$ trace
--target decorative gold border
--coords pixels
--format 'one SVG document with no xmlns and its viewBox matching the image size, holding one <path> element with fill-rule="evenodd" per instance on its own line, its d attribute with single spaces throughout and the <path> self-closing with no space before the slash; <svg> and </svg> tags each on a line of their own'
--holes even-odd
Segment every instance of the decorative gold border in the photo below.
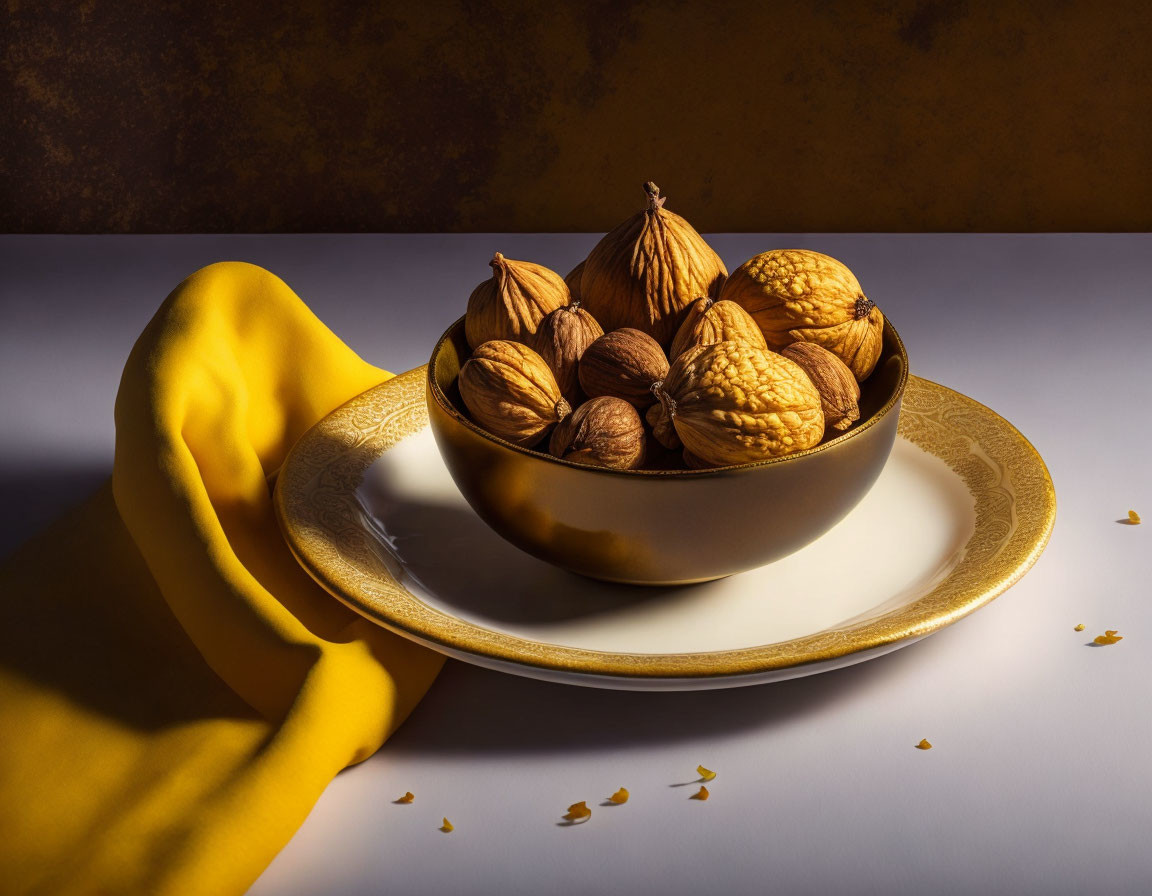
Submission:
<svg viewBox="0 0 1152 896">
<path fill-rule="evenodd" d="M 878 616 L 793 640 L 739 650 L 669 655 L 612 653 L 540 643 L 469 623 L 424 604 L 400 583 L 366 527 L 355 493 L 367 467 L 384 451 L 428 425 L 425 391 L 425 366 L 396 377 L 356 397 L 319 422 L 292 449 L 277 479 L 275 509 L 287 542 L 302 565 L 325 589 L 360 613 L 401 634 L 466 653 L 547 669 L 630 678 L 705 678 L 752 674 L 829 660 L 923 636 L 952 623 L 994 599 L 1022 577 L 1044 551 L 1056 517 L 1055 491 L 1045 464 L 1034 448 L 1012 425 L 986 407 L 944 386 L 910 375 L 898 421 L 900 435 L 947 463 L 961 478 L 975 499 L 976 524 L 959 562 L 937 586 L 913 602 Z"/>
</svg>

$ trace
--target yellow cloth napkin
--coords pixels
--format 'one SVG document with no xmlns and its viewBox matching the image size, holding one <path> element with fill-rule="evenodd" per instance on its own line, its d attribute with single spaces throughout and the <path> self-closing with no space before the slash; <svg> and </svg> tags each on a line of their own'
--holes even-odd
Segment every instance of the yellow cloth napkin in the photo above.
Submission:
<svg viewBox="0 0 1152 896">
<path fill-rule="evenodd" d="M 390 375 L 362 361 L 319 321 L 281 280 L 259 267 L 230 261 L 202 269 L 177 286 L 140 337 L 126 365 L 116 403 L 116 451 L 112 484 L 16 553 L 0 572 L 0 892 L 24 894 L 190 894 L 210 896 L 243 892 L 297 829 L 328 782 L 342 769 L 371 755 L 418 702 L 441 666 L 442 658 L 369 623 L 323 592 L 294 561 L 276 529 L 268 482 L 297 438 L 321 416 Z"/>
</svg>

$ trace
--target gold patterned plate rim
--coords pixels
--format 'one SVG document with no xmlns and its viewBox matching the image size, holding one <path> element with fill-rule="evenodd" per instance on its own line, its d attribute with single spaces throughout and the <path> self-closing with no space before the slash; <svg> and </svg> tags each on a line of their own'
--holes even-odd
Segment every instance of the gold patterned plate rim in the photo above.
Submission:
<svg viewBox="0 0 1152 896">
<path fill-rule="evenodd" d="M 426 366 L 398 375 L 350 400 L 317 423 L 292 448 L 277 478 L 274 501 L 277 517 L 289 547 L 306 571 L 327 591 L 364 616 L 400 634 L 447 651 L 544 670 L 629 679 L 703 679 L 753 675 L 839 660 L 848 662 L 853 654 L 880 652 L 938 631 L 983 606 L 1015 584 L 1035 563 L 1046 546 L 1055 521 L 1056 503 L 1053 482 L 1039 453 L 1014 426 L 987 407 L 950 388 L 910 375 L 899 418 L 899 435 L 944 462 L 962 480 L 975 501 L 975 525 L 958 562 L 942 580 L 916 599 L 882 614 L 790 640 L 730 650 L 671 654 L 630 654 L 548 644 L 471 623 L 425 603 L 402 584 L 381 555 L 375 537 L 366 530 L 356 491 L 367 469 L 384 451 L 428 425 L 425 391 Z"/>
</svg>

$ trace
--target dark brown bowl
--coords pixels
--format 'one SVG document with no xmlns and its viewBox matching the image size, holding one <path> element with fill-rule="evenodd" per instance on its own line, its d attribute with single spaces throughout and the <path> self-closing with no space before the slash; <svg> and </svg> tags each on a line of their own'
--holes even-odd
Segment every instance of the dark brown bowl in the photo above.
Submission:
<svg viewBox="0 0 1152 896">
<path fill-rule="evenodd" d="M 447 330 L 435 347 L 428 368 L 427 392 L 430 421 L 442 457 L 462 494 L 479 516 L 506 540 L 542 560 L 583 575 L 616 582 L 651 585 L 686 584 L 719 578 L 775 561 L 809 544 L 841 520 L 871 488 L 888 458 L 896 436 L 900 402 L 908 376 L 907 354 L 898 333 L 885 322 L 882 354 L 873 374 L 862 384 L 861 419 L 853 428 L 810 449 L 777 459 L 705 470 L 608 470 L 563 461 L 541 451 L 519 447 L 485 431 L 469 419 L 455 381 L 469 353 L 462 317 Z"/>
</svg>

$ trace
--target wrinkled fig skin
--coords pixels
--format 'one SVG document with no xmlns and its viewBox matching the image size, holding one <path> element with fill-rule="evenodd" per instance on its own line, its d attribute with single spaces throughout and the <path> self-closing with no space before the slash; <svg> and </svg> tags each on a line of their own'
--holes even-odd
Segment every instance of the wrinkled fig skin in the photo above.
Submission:
<svg viewBox="0 0 1152 896">
<path fill-rule="evenodd" d="M 646 433 L 636 409 L 624 400 L 608 396 L 603 396 L 586 401 L 554 429 L 549 444 L 550 453 L 559 458 L 578 463 L 615 469 L 638 469 L 644 461 Z"/>
<path fill-rule="evenodd" d="M 465 323 L 465 335 L 470 347 L 474 349 L 485 342 L 495 340 L 526 342 L 535 332 L 541 320 L 550 312 L 569 303 L 570 295 L 567 286 L 558 274 L 543 266 L 529 262 L 510 260 L 497 252 L 491 263 L 493 276 L 476 287 L 468 300 Z"/>
<path fill-rule="evenodd" d="M 720 258 L 686 220 L 663 208 L 664 200 L 656 186 L 650 182 L 644 185 L 647 207 L 611 231 L 595 246 L 585 262 L 578 290 L 584 305 L 607 331 L 623 328 L 635 328 L 652 335 L 664 348 L 670 344 L 691 302 L 701 296 L 717 297 L 727 273 Z"/>
<path fill-rule="evenodd" d="M 688 469 L 697 470 L 710 469 L 714 466 L 706 462 L 694 454 L 690 450 L 685 449 L 682 454 L 684 464 Z"/>
<path fill-rule="evenodd" d="M 458 384 L 462 399 L 477 424 L 489 432 L 517 445 L 529 447 L 537 443 L 553 425 L 564 419 L 571 411 L 569 403 L 564 399 L 549 367 L 537 353 L 523 344 L 502 340 L 493 340 L 481 344 L 460 370 Z"/>
<path fill-rule="evenodd" d="M 624 399 L 641 410 L 657 401 L 652 389 L 653 384 L 664 379 L 669 369 L 667 358 L 658 343 L 650 336 L 636 329 L 626 328 L 609 332 L 595 341 L 584 353 L 580 361 L 578 371 L 581 388 L 589 398 L 608 395 Z"/>
<path fill-rule="evenodd" d="M 682 443 L 674 425 L 673 416 L 666 412 L 659 400 L 646 411 L 646 419 L 651 429 L 653 437 L 657 442 L 667 450 L 674 451 L 682 449 Z M 661 382 L 653 385 L 653 394 L 659 396 L 664 383 Z"/>
<path fill-rule="evenodd" d="M 604 335 L 604 331 L 592 316 L 582 308 L 576 299 L 571 304 L 551 312 L 543 318 L 533 336 L 528 340 L 528 344 L 545 360 L 555 376 L 562 393 L 574 408 L 583 398 L 578 375 L 578 364 L 585 351 L 595 340 Z"/>
<path fill-rule="evenodd" d="M 660 410 L 649 414 L 649 422 L 659 426 L 670 420 L 685 448 L 705 462 L 717 466 L 760 461 L 816 446 L 823 438 L 824 422 L 819 393 L 803 370 L 793 362 L 776 353 L 733 340 L 689 349 L 672 364 L 668 376 L 657 390 Z"/>
<path fill-rule="evenodd" d="M 861 393 L 859 384 L 850 370 L 840 359 L 827 350 L 813 343 L 797 342 L 781 350 L 780 354 L 799 365 L 808 375 L 820 394 L 826 425 L 841 432 L 848 429 L 861 417 L 858 404 Z"/>
<path fill-rule="evenodd" d="M 580 293 L 579 288 L 585 265 L 585 262 L 582 261 L 573 268 L 564 278 L 565 283 L 568 287 L 573 302 L 580 301 Z"/>
<path fill-rule="evenodd" d="M 764 337 L 755 321 L 743 308 L 731 301 L 719 301 L 709 298 L 700 298 L 691 304 L 673 342 L 668 356 L 673 360 L 692 346 L 727 341 L 743 341 L 760 348 L 768 348 Z"/>
<path fill-rule="evenodd" d="M 826 255 L 808 250 L 784 249 L 761 253 L 737 268 L 724 284 L 720 297 L 738 303 L 756 320 L 770 348 L 778 350 L 798 341 L 817 344 L 837 355 L 849 368 L 858 381 L 863 381 L 873 370 L 881 353 L 884 316 L 872 301 L 865 296 L 854 274 L 841 262 Z"/>
</svg>

